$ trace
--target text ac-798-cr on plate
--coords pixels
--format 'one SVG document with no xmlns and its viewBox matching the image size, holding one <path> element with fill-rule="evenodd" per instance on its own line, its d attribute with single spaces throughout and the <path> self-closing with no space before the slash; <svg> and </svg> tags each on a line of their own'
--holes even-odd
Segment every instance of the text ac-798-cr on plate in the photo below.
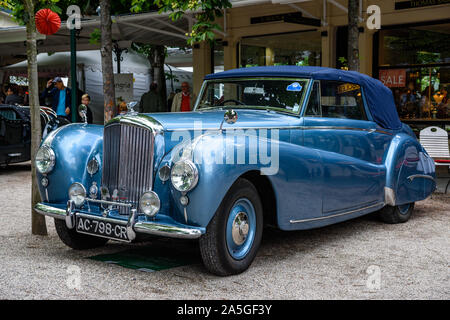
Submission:
<svg viewBox="0 0 450 320">
<path fill-rule="evenodd" d="M 127 230 L 124 224 L 117 223 L 110 221 L 106 221 L 84 216 L 76 215 L 76 231 L 80 233 L 103 237 L 115 240 L 130 242 L 127 234 Z"/>
</svg>

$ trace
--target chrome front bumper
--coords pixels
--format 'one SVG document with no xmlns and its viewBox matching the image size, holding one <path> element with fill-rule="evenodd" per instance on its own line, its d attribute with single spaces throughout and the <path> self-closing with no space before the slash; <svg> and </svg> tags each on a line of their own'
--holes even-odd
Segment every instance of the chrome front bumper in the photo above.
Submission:
<svg viewBox="0 0 450 320">
<path fill-rule="evenodd" d="M 66 221 L 66 225 L 70 229 L 74 228 L 75 215 L 89 216 L 98 220 L 113 221 L 118 224 L 123 223 L 127 228 L 127 232 L 130 242 L 136 238 L 136 233 L 146 234 L 173 238 L 190 239 L 197 239 L 204 233 L 201 228 L 187 227 L 181 227 L 155 221 L 138 221 L 138 215 L 136 210 L 132 208 L 128 221 L 123 221 L 106 217 L 95 216 L 76 211 L 72 201 L 69 200 L 66 209 L 57 208 L 44 203 L 39 203 L 35 205 L 34 209 L 40 214 Z"/>
</svg>

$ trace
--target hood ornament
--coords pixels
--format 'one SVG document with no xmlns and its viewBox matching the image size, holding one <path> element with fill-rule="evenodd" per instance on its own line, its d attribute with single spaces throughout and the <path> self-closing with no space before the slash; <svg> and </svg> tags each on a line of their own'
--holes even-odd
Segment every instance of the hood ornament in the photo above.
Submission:
<svg viewBox="0 0 450 320">
<path fill-rule="evenodd" d="M 134 107 L 139 103 L 136 101 L 132 101 L 127 104 L 128 112 L 130 115 L 134 115 L 138 114 L 138 112 L 134 110 Z"/>
<path fill-rule="evenodd" d="M 86 124 L 88 123 L 87 118 L 87 106 L 83 104 L 80 104 L 78 108 L 79 116 L 80 116 L 82 121 Z"/>
<path fill-rule="evenodd" d="M 229 124 L 232 124 L 236 122 L 238 118 L 238 115 L 236 111 L 232 109 L 225 111 L 224 118 L 225 122 Z"/>
</svg>

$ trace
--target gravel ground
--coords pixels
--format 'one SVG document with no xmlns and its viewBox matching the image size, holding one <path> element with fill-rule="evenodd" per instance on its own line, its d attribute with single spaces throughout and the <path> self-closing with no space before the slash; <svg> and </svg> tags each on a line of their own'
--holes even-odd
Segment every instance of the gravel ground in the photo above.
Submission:
<svg viewBox="0 0 450 320">
<path fill-rule="evenodd" d="M 374 216 L 368 216 L 321 229 L 297 232 L 283 232 L 273 229 L 266 229 L 258 256 L 248 271 L 240 275 L 224 278 L 209 275 L 202 265 L 196 242 L 177 241 L 162 239 L 140 244 L 126 245 L 110 241 L 104 248 L 85 251 L 74 251 L 62 244 L 56 233 L 52 219 L 46 217 L 49 236 L 31 236 L 30 215 L 30 166 L 21 164 L 0 169 L 0 214 L 2 221 L 0 228 L 0 299 L 450 299 L 449 264 L 450 240 L 450 195 L 434 194 L 432 198 L 417 203 L 414 215 L 408 223 L 397 225 L 381 224 Z M 149 245 L 186 250 L 198 259 L 196 264 L 151 273 L 133 270 L 85 258 L 98 254 L 111 253 L 143 245 Z M 70 282 L 72 268 L 80 271 L 79 282 Z M 70 285 L 79 283 L 77 289 Z"/>
</svg>

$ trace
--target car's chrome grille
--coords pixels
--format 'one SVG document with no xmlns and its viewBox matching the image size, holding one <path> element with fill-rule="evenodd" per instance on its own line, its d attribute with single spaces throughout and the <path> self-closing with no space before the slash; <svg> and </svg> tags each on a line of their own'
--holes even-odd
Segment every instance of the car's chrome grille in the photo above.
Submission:
<svg viewBox="0 0 450 320">
<path fill-rule="evenodd" d="M 114 123 L 105 127 L 104 131 L 103 154 L 102 179 L 102 185 L 107 187 L 111 196 L 109 200 L 132 203 L 137 208 L 140 195 L 146 191 L 151 190 L 153 175 L 152 168 L 153 164 L 154 136 L 150 130 L 136 126 L 116 123 Z M 118 209 L 121 214 L 129 214 L 130 209 L 125 207 L 119 207 Z"/>
</svg>

